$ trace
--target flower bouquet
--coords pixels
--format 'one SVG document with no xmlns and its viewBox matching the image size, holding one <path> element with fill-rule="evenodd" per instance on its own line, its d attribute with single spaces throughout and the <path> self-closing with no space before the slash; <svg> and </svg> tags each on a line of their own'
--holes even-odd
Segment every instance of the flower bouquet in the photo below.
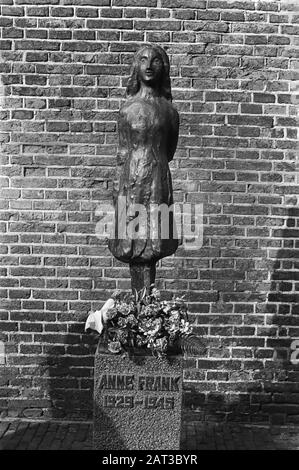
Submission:
<svg viewBox="0 0 299 470">
<path fill-rule="evenodd" d="M 161 301 L 159 289 L 153 288 L 149 294 L 145 288 L 141 291 L 130 294 L 116 290 L 100 311 L 90 315 L 86 323 L 86 329 L 91 328 L 96 329 L 101 335 L 102 331 L 109 351 L 116 354 L 123 352 L 129 353 L 133 351 L 143 353 L 148 350 L 154 355 L 161 357 L 170 354 L 177 354 L 181 352 L 194 355 L 202 354 L 205 347 L 201 340 L 192 333 L 192 327 L 188 320 L 188 314 L 186 305 L 182 297 L 175 297 L 170 301 Z"/>
</svg>

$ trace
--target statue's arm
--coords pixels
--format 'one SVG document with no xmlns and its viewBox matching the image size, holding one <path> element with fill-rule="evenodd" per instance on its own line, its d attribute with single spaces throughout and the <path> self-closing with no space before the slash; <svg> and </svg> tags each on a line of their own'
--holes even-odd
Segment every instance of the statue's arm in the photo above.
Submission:
<svg viewBox="0 0 299 470">
<path fill-rule="evenodd" d="M 124 117 L 120 111 L 118 119 L 117 127 L 118 133 L 118 144 L 116 156 L 116 169 L 115 177 L 113 181 L 113 201 L 115 205 L 117 203 L 117 199 L 119 192 L 122 178 L 124 174 L 124 169 L 123 167 L 127 158 L 128 153 L 127 144 L 125 133 Z"/>
<path fill-rule="evenodd" d="M 171 113 L 170 126 L 168 136 L 167 154 L 169 163 L 173 158 L 177 147 L 177 146 L 179 131 L 179 115 L 176 109 L 174 108 L 173 108 Z"/>
<path fill-rule="evenodd" d="M 116 157 L 117 163 L 117 165 L 122 166 L 125 162 L 126 158 L 128 154 L 127 141 L 125 135 L 124 116 L 120 113 L 118 121 L 118 132 L 119 142 L 118 149 Z"/>
</svg>

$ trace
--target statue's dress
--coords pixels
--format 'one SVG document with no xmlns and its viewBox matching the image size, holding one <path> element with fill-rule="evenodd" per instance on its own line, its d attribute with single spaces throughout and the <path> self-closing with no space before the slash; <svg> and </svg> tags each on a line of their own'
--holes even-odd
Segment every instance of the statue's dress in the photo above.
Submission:
<svg viewBox="0 0 299 470">
<path fill-rule="evenodd" d="M 115 238 L 111 238 L 108 245 L 111 252 L 119 260 L 129 263 L 152 263 L 175 252 L 178 246 L 178 241 L 173 232 L 174 223 L 171 215 L 168 222 L 163 215 L 156 226 L 153 239 L 153 232 L 150 232 L 150 205 L 154 204 L 158 205 L 165 204 L 169 207 L 173 204 L 171 176 L 168 163 L 173 157 L 177 144 L 179 120 L 177 112 L 170 102 L 163 97 L 153 97 L 146 99 L 136 96 L 128 99 L 120 111 L 119 120 L 119 155 L 122 162 L 120 169 L 120 176 L 118 193 L 114 197 L 116 219 L 115 230 Z M 145 232 L 140 232 L 136 238 L 126 238 L 118 232 L 121 215 L 117 203 L 122 195 L 127 212 L 131 203 L 142 204 L 147 210 L 147 219 Z M 161 223 L 168 224 L 170 238 L 165 238 L 165 226 L 161 228 Z M 125 218 L 126 227 L 136 216 L 131 214 Z"/>
</svg>

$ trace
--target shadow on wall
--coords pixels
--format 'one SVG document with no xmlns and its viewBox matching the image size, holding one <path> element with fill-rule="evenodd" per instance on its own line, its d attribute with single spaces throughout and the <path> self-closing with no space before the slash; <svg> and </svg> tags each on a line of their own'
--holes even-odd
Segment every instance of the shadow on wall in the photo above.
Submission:
<svg viewBox="0 0 299 470">
<path fill-rule="evenodd" d="M 299 423 L 299 365 L 292 363 L 290 359 L 292 342 L 299 337 L 299 239 L 296 239 L 296 221 L 299 215 L 299 208 L 288 208 L 286 227 L 276 230 L 277 240 L 282 239 L 282 245 L 277 252 L 270 248 L 273 253 L 271 265 L 272 271 L 267 301 L 257 305 L 256 337 L 252 336 L 254 355 L 250 367 L 246 368 L 246 361 L 230 360 L 228 375 L 228 380 L 220 377 L 224 375 L 221 364 L 215 372 L 215 380 L 223 383 L 224 387 L 210 392 L 203 378 L 204 370 L 199 368 L 195 380 L 201 381 L 196 385 L 185 383 L 184 410 L 193 419 L 216 421 L 265 422 L 269 421 L 276 424 L 291 423 Z M 49 402 L 44 418 L 79 420 L 93 420 L 93 378 L 94 356 L 99 336 L 92 333 L 85 334 L 83 322 L 69 323 L 64 345 L 51 345 L 47 351 L 45 378 L 49 384 L 45 402 Z M 192 360 L 186 362 L 186 368 L 196 361 Z"/>
<path fill-rule="evenodd" d="M 210 421 L 269 422 L 273 424 L 299 424 L 299 352 L 297 356 L 297 364 L 294 360 L 295 352 L 291 359 L 293 341 L 299 338 L 299 239 L 297 239 L 298 230 L 295 229 L 299 214 L 299 208 L 287 208 L 286 227 L 275 231 L 275 236 L 282 240 L 282 246 L 277 250 L 270 249 L 273 253 L 274 260 L 270 265 L 272 269 L 269 292 L 265 303 L 257 305 L 256 337 L 253 338 L 254 360 L 250 362 L 250 368 L 246 368 L 246 361 L 242 361 L 244 365 L 242 369 L 238 369 L 237 361 L 231 360 L 229 365 L 228 380 L 234 383 L 224 382 L 230 387 L 230 392 L 208 392 L 204 390 L 205 383 L 186 386 L 185 403 L 186 414 L 196 419 Z M 220 370 L 214 373 L 219 375 L 219 380 L 224 371 Z M 198 370 L 198 379 L 202 380 L 200 374 L 205 372 Z M 259 341 L 264 338 L 264 347 Z"/>
<path fill-rule="evenodd" d="M 273 256 L 268 268 L 272 270 L 267 301 L 257 305 L 256 318 L 256 332 L 252 339 L 252 347 L 254 351 L 254 357 L 246 368 L 246 361 L 231 360 L 228 373 L 229 381 L 224 382 L 224 390 L 209 392 L 203 389 L 204 383 L 190 386 L 186 384 L 184 398 L 184 414 L 194 419 L 213 421 L 266 422 L 274 424 L 299 424 L 299 364 L 291 362 L 291 346 L 293 341 L 299 337 L 299 242 L 296 238 L 296 219 L 299 215 L 299 208 L 288 208 L 285 228 L 275 230 L 274 236 L 283 241 L 278 251 L 270 248 L 270 259 L 273 250 Z M 82 334 L 83 324 L 70 324 L 65 347 L 62 351 L 60 346 L 50 348 L 47 362 L 50 381 L 49 398 L 52 404 L 49 416 L 56 418 L 91 420 L 93 413 L 93 375 L 94 355 L 99 336 L 92 333 Z M 220 368 L 216 373 L 216 380 L 222 381 L 223 372 Z M 201 380 L 203 371 L 199 369 L 197 379 Z"/>
<path fill-rule="evenodd" d="M 48 413 L 49 417 L 59 419 L 81 420 L 85 421 L 92 420 L 93 412 L 93 390 L 94 382 L 93 378 L 94 364 L 94 356 L 99 337 L 97 334 L 82 334 L 82 328 L 85 327 L 80 324 L 69 325 L 69 333 L 66 338 L 63 350 L 58 346 L 51 347 L 47 358 L 47 362 L 49 381 L 48 395 L 51 402 L 51 408 Z"/>
<path fill-rule="evenodd" d="M 268 296 L 268 312 L 274 314 L 269 321 L 270 332 L 267 339 L 267 346 L 270 352 L 274 348 L 273 361 L 269 368 L 272 380 L 267 380 L 264 385 L 266 393 L 271 395 L 272 401 L 264 406 L 273 416 L 275 420 L 282 423 L 286 422 L 299 424 L 299 354 L 292 354 L 295 340 L 299 338 L 299 244 L 297 223 L 299 214 L 299 208 L 287 208 L 287 215 L 286 228 L 277 231 L 277 235 L 283 239 L 283 246 L 277 254 L 272 275 L 270 292 Z"/>
</svg>

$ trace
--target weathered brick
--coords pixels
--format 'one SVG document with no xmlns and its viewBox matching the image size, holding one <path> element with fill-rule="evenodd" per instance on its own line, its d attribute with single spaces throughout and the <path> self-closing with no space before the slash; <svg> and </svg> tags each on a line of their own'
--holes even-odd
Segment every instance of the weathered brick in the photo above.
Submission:
<svg viewBox="0 0 299 470">
<path fill-rule="evenodd" d="M 245 21 L 245 16 L 243 12 L 227 11 L 223 11 L 221 14 L 221 20 L 226 21 Z"/>
<path fill-rule="evenodd" d="M 24 31 L 19 28 L 7 28 L 3 30 L 2 38 L 22 38 L 24 35 Z"/>
<path fill-rule="evenodd" d="M 113 20 L 106 19 L 103 19 L 99 20 L 87 20 L 87 28 L 106 29 L 115 29 L 119 30 L 126 29 L 132 29 L 133 27 L 133 22 L 132 20 L 120 19 Z"/>
<path fill-rule="evenodd" d="M 41 17 L 39 16 L 46 17 L 49 15 L 49 7 L 29 7 L 29 5 L 26 9 L 26 12 L 28 16 L 36 16 Z"/>
<path fill-rule="evenodd" d="M 96 8 L 77 8 L 76 11 L 76 16 L 86 18 L 95 18 L 99 16 L 99 10 Z M 101 12 L 103 11 L 102 9 Z M 103 16 L 105 15 L 100 15 Z"/>
<path fill-rule="evenodd" d="M 2 15 L 5 16 L 24 16 L 24 7 L 10 6 L 2 6 Z"/>
<path fill-rule="evenodd" d="M 126 7 L 156 7 L 157 5 L 157 0 L 112 0 L 112 6 L 117 6 L 117 7 L 121 6 Z M 110 4 L 107 1 L 108 5 Z"/>
<path fill-rule="evenodd" d="M 34 115 L 33 111 L 23 110 L 17 110 L 12 112 L 12 119 L 24 120 L 27 119 L 32 119 Z"/>
<path fill-rule="evenodd" d="M 161 20 L 160 21 L 156 20 L 151 20 L 150 22 L 141 20 L 136 20 L 134 24 L 135 28 L 138 30 L 142 30 L 146 29 L 151 30 L 157 30 L 161 31 L 165 30 L 169 31 L 176 31 L 180 30 L 182 24 L 178 21 L 173 21 L 169 20 L 165 21 Z"/>
<path fill-rule="evenodd" d="M 200 0 L 161 0 L 161 4 L 162 8 L 188 8 L 205 9 L 206 7 L 206 1 Z"/>
<path fill-rule="evenodd" d="M 144 8 L 125 8 L 123 14 L 124 12 L 124 17 L 131 18 L 145 18 L 146 16 L 146 9 Z"/>
</svg>

